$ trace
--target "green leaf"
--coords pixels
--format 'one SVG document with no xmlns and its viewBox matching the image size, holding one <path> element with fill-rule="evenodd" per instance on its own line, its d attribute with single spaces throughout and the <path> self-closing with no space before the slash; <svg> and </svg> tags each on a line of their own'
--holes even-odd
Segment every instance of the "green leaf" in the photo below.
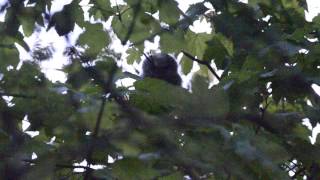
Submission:
<svg viewBox="0 0 320 180">
<path fill-rule="evenodd" d="M 221 34 L 215 34 L 211 40 L 209 41 L 208 42 L 208 46 L 205 52 L 204 58 L 209 61 L 209 60 L 214 59 L 215 64 L 216 64 L 219 69 L 224 69 L 225 62 L 225 58 L 230 57 L 232 57 L 234 53 L 233 47 L 233 43 Z"/>
<path fill-rule="evenodd" d="M 191 4 L 187 11 L 186 12 L 187 15 L 195 20 L 195 18 L 197 18 L 202 15 L 207 11 L 208 11 L 208 8 L 203 4 L 205 3 L 198 3 L 194 4 Z"/>
<path fill-rule="evenodd" d="M 16 67 L 19 62 L 19 54 L 18 50 L 14 47 L 10 48 L 0 48 L 0 57 L 1 61 L 0 62 L 0 72 L 8 71 L 7 70 L 8 66 L 13 65 L 11 66 Z"/>
<path fill-rule="evenodd" d="M 177 30 L 177 31 L 170 32 L 166 32 L 161 34 L 160 42 L 160 46 L 163 51 L 168 53 L 172 53 L 172 52 L 176 53 L 180 53 L 181 51 L 185 46 L 186 41 L 184 37 L 184 32 L 182 31 Z"/>
<path fill-rule="evenodd" d="M 32 167 L 24 177 L 24 179 L 29 180 L 36 179 L 40 177 L 43 179 L 50 179 L 54 174 L 55 164 L 55 160 L 56 159 L 47 157 L 46 159 L 39 162 L 34 166 L 32 166 Z"/>
<path fill-rule="evenodd" d="M 113 169 L 113 176 L 118 179 L 130 179 L 134 180 L 147 179 L 151 179 L 155 178 L 158 174 L 158 172 L 151 168 L 151 165 L 153 164 L 143 162 L 133 158 L 126 158 L 116 162 L 112 167 Z"/>
<path fill-rule="evenodd" d="M 111 103 L 107 103 L 104 112 L 105 112 L 103 117 L 101 121 L 101 129 L 108 130 L 113 130 L 111 129 L 115 128 L 116 124 L 119 119 L 120 113 L 120 108 L 116 105 L 118 104 L 113 103 L 109 102 Z"/>
<path fill-rule="evenodd" d="M 160 28 L 160 26 L 159 22 L 155 19 L 151 15 L 135 11 L 131 8 L 123 13 L 120 20 L 118 17 L 113 18 L 112 25 L 113 29 L 118 37 L 122 42 L 122 44 L 127 43 L 124 41 L 128 40 L 132 41 L 134 43 L 138 43 L 143 44 L 144 40 L 146 40 L 152 35 L 159 32 Z M 127 38 L 129 39 L 124 39 Z"/>
<path fill-rule="evenodd" d="M 205 51 L 207 47 L 207 41 L 210 39 L 211 35 L 205 33 L 201 33 L 197 34 L 191 31 L 188 31 L 185 35 L 185 45 L 182 45 L 183 48 L 181 49 L 187 52 L 193 56 L 201 60 L 204 56 Z M 182 69 L 184 74 L 188 74 L 192 68 L 193 62 L 193 61 L 189 59 L 184 55 L 180 63 L 182 65 Z"/>
<path fill-rule="evenodd" d="M 178 172 L 176 173 L 174 173 L 170 175 L 158 178 L 160 179 L 158 180 L 172 180 L 183 179 L 184 177 L 184 175 L 182 173 Z"/>
<path fill-rule="evenodd" d="M 131 94 L 130 99 L 130 103 L 135 106 L 147 112 L 154 114 L 161 114 L 169 111 L 179 107 L 179 103 L 185 98 L 186 91 L 180 88 L 163 81 L 156 79 L 150 78 L 146 78 L 140 81 L 136 81 L 134 84 L 136 91 L 135 93 Z"/>
<path fill-rule="evenodd" d="M 58 35 L 62 36 L 67 34 L 73 31 L 76 22 L 80 25 L 82 25 L 83 17 L 83 12 L 81 8 L 77 2 L 75 1 L 73 1 L 73 2 L 63 7 L 62 11 L 58 12 L 57 12 L 52 16 L 48 26 L 48 30 L 49 29 L 53 26 L 55 26 L 56 32 L 57 30 Z"/>
<path fill-rule="evenodd" d="M 186 106 L 184 110 L 185 115 L 189 114 L 191 116 L 198 116 L 200 115 L 204 117 L 209 117 L 213 118 L 222 117 L 228 113 L 229 111 L 229 101 L 228 96 L 224 89 L 220 87 L 215 86 L 211 89 L 208 89 L 208 85 L 207 80 L 200 76 L 195 76 L 193 79 L 192 87 L 192 92 L 193 92 L 192 96 L 189 97 L 190 99 L 184 103 Z"/>
<path fill-rule="evenodd" d="M 133 64 L 135 62 L 139 63 L 141 58 L 139 57 L 143 54 L 137 49 L 133 48 L 130 48 L 125 52 L 129 54 L 129 56 L 127 58 L 127 63 L 129 64 Z"/>
<path fill-rule="evenodd" d="M 28 37 L 29 36 L 32 34 L 35 27 L 35 21 L 36 21 L 35 17 L 34 8 L 25 8 L 22 14 L 18 17 L 23 29 L 24 34 Z"/>
<path fill-rule="evenodd" d="M 15 41 L 20 45 L 28 52 L 30 51 L 29 45 L 24 41 L 24 36 L 19 32 L 18 32 L 15 37 Z"/>
<path fill-rule="evenodd" d="M 182 59 L 181 58 L 181 62 L 180 64 L 182 67 L 182 72 L 187 75 L 191 70 L 193 66 L 193 61 L 184 55 Z"/>
<path fill-rule="evenodd" d="M 93 5 L 89 10 L 89 14 L 95 18 L 95 20 L 100 19 L 107 21 L 110 16 L 114 14 L 113 10 L 110 5 L 111 5 L 109 0 L 90 0 L 89 4 L 93 4 Z"/>
<path fill-rule="evenodd" d="M 179 19 L 179 14 L 178 3 L 176 1 L 172 0 L 160 0 L 162 1 L 158 1 L 159 5 L 159 15 L 160 21 L 162 21 L 170 25 L 176 23 Z"/>
<path fill-rule="evenodd" d="M 208 46 L 207 43 L 212 37 L 212 35 L 204 33 L 199 33 L 197 34 L 191 31 L 189 31 L 185 34 L 185 38 L 187 42 L 184 49 L 186 51 L 190 54 L 198 58 L 198 59 L 202 59 L 204 55 L 205 51 Z"/>
<path fill-rule="evenodd" d="M 110 38 L 108 34 L 103 29 L 102 23 L 101 25 L 100 23 L 94 24 L 86 23 L 85 28 L 86 29 L 84 33 L 81 34 L 79 38 L 77 43 L 80 45 L 84 46 L 88 46 L 88 50 L 87 48 L 86 53 L 89 57 L 96 57 L 101 51 L 104 48 L 109 44 Z"/>
<path fill-rule="evenodd" d="M 137 154 L 141 153 L 141 150 L 137 147 L 128 143 L 124 142 L 119 142 L 119 141 L 113 144 L 118 148 L 119 149 L 120 149 L 123 154 L 124 155 L 129 157 L 133 157 L 139 155 Z"/>
<path fill-rule="evenodd" d="M 295 136 L 308 142 L 309 141 L 310 141 L 309 137 L 313 134 L 312 133 L 305 125 L 304 127 L 301 123 L 301 125 L 296 125 L 298 126 L 294 127 L 292 131 Z"/>
</svg>

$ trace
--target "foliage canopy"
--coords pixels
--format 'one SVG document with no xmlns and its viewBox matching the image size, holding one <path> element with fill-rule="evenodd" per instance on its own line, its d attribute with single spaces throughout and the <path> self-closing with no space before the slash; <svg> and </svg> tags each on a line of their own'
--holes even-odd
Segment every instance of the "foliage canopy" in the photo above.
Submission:
<svg viewBox="0 0 320 180">
<path fill-rule="evenodd" d="M 307 5 L 305 0 L 250 0 L 247 4 L 232 0 L 207 0 L 190 6 L 186 12 L 180 11 L 175 0 L 126 0 L 124 5 L 111 6 L 109 0 L 90 0 L 89 16 L 91 20 L 86 20 L 79 0 L 74 0 L 58 12 L 50 13 L 52 2 L 48 0 L 39 1 L 9 0 L 0 6 L 0 13 L 5 13 L 5 21 L 0 23 L 0 93 L 2 97 L 0 101 L 0 176 L 15 179 L 49 179 L 53 178 L 64 179 L 181 179 L 189 177 L 193 179 L 284 179 L 297 178 L 320 179 L 320 155 L 319 141 L 311 145 L 309 138 L 312 132 L 301 122 L 307 118 L 314 128 L 320 121 L 320 98 L 311 87 L 314 83 L 320 86 L 320 48 L 318 39 L 320 35 L 320 16 L 315 17 L 312 22 L 306 22 L 304 15 Z M 119 79 L 136 77 L 132 74 L 123 72 L 118 62 L 125 61 L 130 64 L 140 61 L 146 40 L 152 41 L 160 36 L 160 51 L 175 55 L 182 54 L 182 58 L 179 62 L 183 74 L 188 75 L 196 61 L 201 67 L 193 76 L 190 91 L 153 79 L 137 80 L 132 87 L 115 86 Z M 61 36 L 67 36 L 77 25 L 84 30 L 74 45 L 66 48 L 65 53 L 71 62 L 62 69 L 67 75 L 67 82 L 49 82 L 39 65 L 43 59 L 50 58 L 53 49 L 41 47 L 32 50 L 23 39 L 35 33 L 41 28 L 54 29 Z M 124 44 L 130 44 L 127 58 L 123 59 L 109 47 L 116 36 Z M 206 19 L 213 29 L 210 34 L 192 32 L 189 27 L 198 19 Z M 30 61 L 20 61 L 17 43 L 34 56 Z M 76 164 L 84 160 L 93 165 L 102 165 L 98 169 L 93 166 L 83 166 Z M 25 132 L 21 128 L 23 118 L 31 124 Z M 112 31 L 104 29 L 104 22 L 111 20 Z M 30 138 L 26 131 L 39 131 L 39 135 Z M 218 75 L 212 66 L 213 62 L 223 73 Z M 220 81 L 210 88 L 213 79 Z M 214 9 L 206 8 L 209 3 Z M 37 158 L 30 158 L 36 153 Z M 83 170 L 78 172 L 75 168 Z"/>
</svg>

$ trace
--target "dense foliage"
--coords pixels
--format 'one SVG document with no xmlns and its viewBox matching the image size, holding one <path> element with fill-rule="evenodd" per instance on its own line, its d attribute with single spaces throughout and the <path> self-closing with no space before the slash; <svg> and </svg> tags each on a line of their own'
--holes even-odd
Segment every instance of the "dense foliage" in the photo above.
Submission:
<svg viewBox="0 0 320 180">
<path fill-rule="evenodd" d="M 74 0 L 60 11 L 50 14 L 51 0 L 10 0 L 1 5 L 0 12 L 5 14 L 5 21 L 0 23 L 0 92 L 2 97 L 0 101 L 0 176 L 9 179 L 141 179 L 293 179 L 320 179 L 320 153 L 319 142 L 312 144 L 309 138 L 313 132 L 301 123 L 308 120 L 314 128 L 320 120 L 320 98 L 313 89 L 312 85 L 320 85 L 320 46 L 318 41 L 320 34 L 320 16 L 315 17 L 311 23 L 304 18 L 307 7 L 305 0 L 250 0 L 247 4 L 232 0 L 207 0 L 190 6 L 186 12 L 180 11 L 175 0 L 127 0 L 125 4 L 112 6 L 108 0 L 90 0 L 88 13 L 91 21 L 85 19 L 80 0 Z M 194 64 L 198 62 L 201 69 L 194 74 L 188 90 L 154 79 L 138 79 L 132 87 L 115 85 L 122 78 L 136 78 L 135 74 L 123 73 L 119 61 L 125 61 L 129 64 L 139 62 L 143 54 L 145 40 L 153 41 L 160 36 L 160 51 L 183 57 L 179 62 L 183 75 L 189 74 Z M 50 58 L 52 49 L 44 47 L 30 49 L 24 38 L 36 33 L 40 28 L 55 29 L 59 35 L 67 37 L 76 25 L 86 30 L 79 37 L 75 45 L 66 48 L 65 53 L 70 62 L 62 69 L 67 75 L 66 83 L 48 81 L 39 65 L 43 59 Z M 198 19 L 206 19 L 212 26 L 212 33 L 195 33 L 188 28 Z M 109 48 L 116 37 L 124 44 L 129 44 L 128 57 L 124 59 Z M 30 61 L 19 61 L 18 44 L 32 55 Z M 21 128 L 22 120 L 31 122 L 27 130 Z M 106 30 L 103 24 L 111 18 L 111 30 Z M 38 131 L 39 135 L 32 137 L 26 131 Z M 214 63 L 223 73 L 217 73 Z M 78 165 L 85 160 L 90 165 Z M 212 87 L 212 80 L 219 81 Z"/>
</svg>

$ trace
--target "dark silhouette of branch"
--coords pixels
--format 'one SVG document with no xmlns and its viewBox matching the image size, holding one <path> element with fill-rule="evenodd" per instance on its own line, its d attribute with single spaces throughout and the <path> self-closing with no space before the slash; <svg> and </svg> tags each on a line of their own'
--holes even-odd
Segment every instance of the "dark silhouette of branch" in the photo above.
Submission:
<svg viewBox="0 0 320 180">
<path fill-rule="evenodd" d="M 177 8 L 179 12 L 183 17 L 184 18 L 183 21 L 187 21 L 189 25 L 190 24 L 194 24 L 193 23 L 192 19 L 179 8 Z"/>
<path fill-rule="evenodd" d="M 296 172 L 295 173 L 291 178 L 292 179 L 297 179 L 299 175 L 300 176 L 303 176 L 305 173 L 306 168 L 305 170 L 305 168 L 301 168 Z"/>
<path fill-rule="evenodd" d="M 120 12 L 120 15 L 122 15 L 128 11 L 129 10 L 133 8 L 131 7 L 129 7 Z"/>
<path fill-rule="evenodd" d="M 136 20 L 138 16 L 139 12 L 141 8 L 141 0 L 135 4 L 133 16 L 132 20 L 128 28 L 128 31 L 123 41 L 122 40 L 122 45 L 125 45 L 129 39 L 131 35 L 133 32 L 135 26 Z"/>
<path fill-rule="evenodd" d="M 116 6 L 117 12 L 116 16 L 118 17 L 120 22 L 122 22 L 122 14 L 123 14 L 132 8 L 130 7 L 129 7 L 125 9 L 122 11 L 121 12 L 118 4 L 116 0 Z"/>
<path fill-rule="evenodd" d="M 94 132 L 93 130 L 92 140 L 95 141 L 98 136 L 99 131 L 102 117 L 103 117 L 103 114 L 106 102 L 106 98 L 104 96 L 102 99 L 102 103 L 100 107 L 96 122 Z M 91 142 L 90 145 L 86 158 L 87 162 L 86 170 L 84 174 L 84 180 L 88 180 L 92 178 L 91 177 L 93 171 L 90 167 L 90 164 L 91 166 L 93 160 L 92 159 L 92 155 L 94 151 L 94 146 Z"/>
<path fill-rule="evenodd" d="M 127 71 L 126 71 L 124 72 L 123 73 L 123 74 L 133 79 L 137 80 L 141 80 L 143 78 L 140 76 Z"/>
<path fill-rule="evenodd" d="M 120 22 L 122 22 L 122 16 L 120 15 L 122 15 L 120 11 L 119 5 L 118 4 L 116 0 L 116 5 L 117 15 L 119 19 Z"/>
<path fill-rule="evenodd" d="M 15 45 L 13 44 L 7 44 L 9 45 L 5 44 L 0 44 L 0 48 L 5 48 L 14 49 L 15 47 Z"/>
<path fill-rule="evenodd" d="M 211 66 L 209 62 L 207 61 L 200 60 L 196 58 L 190 54 L 182 50 L 182 53 L 186 56 L 193 61 L 198 62 L 200 64 L 207 66 L 207 67 L 218 80 L 221 81 L 221 79 L 215 71 Z"/>
<path fill-rule="evenodd" d="M 101 100 L 101 104 L 97 118 L 94 130 L 92 135 L 92 139 L 94 142 L 97 138 L 100 130 L 101 122 L 103 115 L 107 99 L 106 94 L 110 93 L 112 88 L 112 84 L 115 72 L 117 67 L 114 67 L 112 71 L 111 70 L 110 75 L 104 87 L 104 95 L 103 95 Z M 90 145 L 86 159 L 87 161 L 87 166 L 88 168 L 84 174 L 84 179 L 87 180 L 91 179 L 91 175 L 93 170 L 90 168 L 89 168 L 92 163 L 92 156 L 95 147 L 90 142 Z M 94 77 L 98 77 L 97 73 Z"/>
<path fill-rule="evenodd" d="M 319 178 L 319 173 L 320 169 L 319 164 L 318 164 L 315 162 L 313 162 L 310 169 L 310 173 L 311 173 L 309 177 L 307 177 L 307 180 L 314 180 Z"/>
<path fill-rule="evenodd" d="M 86 156 L 87 166 L 86 170 L 83 175 L 84 179 L 85 180 L 87 180 L 92 179 L 92 175 L 93 169 L 89 168 L 93 161 L 92 157 L 95 147 L 93 143 L 98 137 L 105 106 L 107 100 L 110 96 L 106 97 L 112 93 L 114 76 L 118 67 L 115 65 L 109 73 L 109 77 L 106 81 L 103 76 L 94 66 L 90 66 L 90 58 L 83 56 L 80 52 L 75 49 L 73 49 L 73 53 L 75 57 L 80 59 L 81 63 L 87 64 L 89 66 L 82 67 L 87 74 L 94 80 L 94 82 L 103 88 L 103 93 L 101 97 L 101 103 L 99 111 L 97 117 L 94 129 L 92 134 L 92 138 L 89 144 L 89 148 Z"/>
<path fill-rule="evenodd" d="M 69 165 L 61 164 L 57 164 L 56 167 L 59 168 L 66 168 L 67 170 L 67 168 L 71 169 L 80 168 L 87 169 L 85 170 L 92 169 L 90 167 L 86 166 L 79 166 Z"/>
<path fill-rule="evenodd" d="M 265 106 L 261 108 L 260 107 L 261 115 L 261 121 L 260 119 L 261 122 L 264 121 L 266 111 L 268 108 L 270 104 L 270 102 L 268 102 L 269 95 L 268 94 L 265 98 L 264 96 Z M 256 129 L 256 133 L 257 135 L 260 129 L 260 126 L 258 126 L 258 128 Z"/>
<path fill-rule="evenodd" d="M 74 169 L 76 168 L 91 169 L 90 167 L 78 165 L 74 165 L 62 164 L 56 164 L 55 167 L 58 168 Z M 29 159 L 24 159 L 21 161 L 32 164 L 37 164 L 38 161 L 37 160 Z"/>
<path fill-rule="evenodd" d="M 35 96 L 26 95 L 22 94 L 10 93 L 6 93 L 2 92 L 1 91 L 0 96 L 11 96 L 17 98 L 35 98 Z"/>
</svg>

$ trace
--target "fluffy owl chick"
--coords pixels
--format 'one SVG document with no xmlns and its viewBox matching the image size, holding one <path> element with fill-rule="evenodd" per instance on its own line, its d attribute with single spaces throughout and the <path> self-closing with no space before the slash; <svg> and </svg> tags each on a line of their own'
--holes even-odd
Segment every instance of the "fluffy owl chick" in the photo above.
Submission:
<svg viewBox="0 0 320 180">
<path fill-rule="evenodd" d="M 174 58 L 167 54 L 161 53 L 157 53 L 159 54 L 154 54 L 150 56 L 146 57 L 146 59 L 144 60 L 142 68 L 143 72 L 142 76 L 145 77 L 155 78 L 163 80 L 168 82 L 169 83 L 180 86 L 182 81 L 180 76 L 177 71 L 178 67 L 176 62 Z"/>
</svg>

